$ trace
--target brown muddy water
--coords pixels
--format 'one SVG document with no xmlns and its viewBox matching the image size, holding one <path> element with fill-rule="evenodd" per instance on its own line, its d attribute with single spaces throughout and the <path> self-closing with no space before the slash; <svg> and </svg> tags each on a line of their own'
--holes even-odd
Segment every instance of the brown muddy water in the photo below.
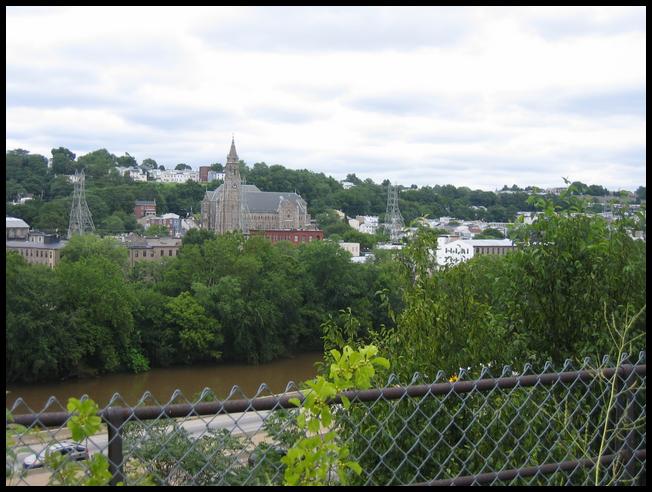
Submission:
<svg viewBox="0 0 652 492">
<path fill-rule="evenodd" d="M 161 404 L 169 402 L 175 390 L 179 389 L 189 401 L 194 401 L 204 387 L 209 387 L 221 399 L 226 398 L 235 384 L 241 390 L 230 399 L 253 398 L 262 383 L 266 383 L 269 389 L 261 392 L 260 396 L 283 392 L 290 380 L 298 383 L 314 377 L 317 372 L 314 364 L 322 359 L 322 353 L 308 353 L 259 365 L 227 364 L 153 369 L 145 373 L 137 374 L 115 374 L 92 378 L 79 379 L 52 383 L 12 385 L 7 385 L 6 407 L 11 409 L 19 396 L 25 401 L 14 409 L 14 414 L 18 414 L 42 411 L 51 395 L 59 401 L 47 407 L 47 411 L 65 411 L 65 406 L 69 397 L 79 398 L 85 394 L 94 400 L 101 408 L 108 404 L 114 393 L 119 393 L 124 401 L 118 405 L 135 405 L 147 390 Z M 151 405 L 155 404 L 154 400 L 150 397 L 145 404 Z M 182 399 L 176 399 L 175 403 L 186 402 Z"/>
</svg>

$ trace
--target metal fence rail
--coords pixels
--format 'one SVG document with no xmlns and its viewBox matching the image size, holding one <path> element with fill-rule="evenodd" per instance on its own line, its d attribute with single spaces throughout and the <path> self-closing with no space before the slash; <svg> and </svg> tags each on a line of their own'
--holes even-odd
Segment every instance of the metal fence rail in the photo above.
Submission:
<svg viewBox="0 0 652 492">
<path fill-rule="evenodd" d="M 340 396 L 334 398 L 337 435 L 364 470 L 359 476 L 351 475 L 351 483 L 365 485 L 409 485 L 530 484 L 540 485 L 641 484 L 646 480 L 646 374 L 645 353 L 641 353 L 635 365 L 624 360 L 615 368 L 606 357 L 597 368 L 587 358 L 578 369 L 568 361 L 558 373 L 548 363 L 539 374 L 528 364 L 519 375 L 506 366 L 496 379 L 485 368 L 478 379 L 467 381 L 463 370 L 458 382 L 449 382 L 441 372 L 427 385 L 418 373 L 404 386 L 392 375 L 383 388 L 341 393 L 353 403 L 347 412 L 342 408 Z M 106 434 L 93 435 L 84 444 L 90 452 L 102 452 L 108 455 L 113 484 L 208 485 L 252 485 L 283 484 L 284 466 L 279 459 L 301 434 L 294 421 L 298 410 L 288 399 L 305 397 L 298 386 L 290 382 L 282 395 L 274 395 L 262 384 L 254 398 L 248 399 L 235 386 L 226 400 L 208 401 L 211 393 L 207 388 L 194 403 L 177 391 L 166 405 L 147 405 L 153 400 L 147 392 L 135 407 L 126 406 L 118 393 L 99 414 L 106 425 Z M 53 412 L 48 410 L 64 407 L 52 397 L 40 412 L 32 412 L 20 398 L 12 405 L 13 422 L 25 426 L 29 431 L 18 436 L 13 449 L 18 459 L 7 461 L 8 484 L 33 484 L 46 479 L 53 470 L 26 471 L 21 468 L 25 457 L 67 438 L 65 426 L 71 415 L 65 411 Z"/>
</svg>

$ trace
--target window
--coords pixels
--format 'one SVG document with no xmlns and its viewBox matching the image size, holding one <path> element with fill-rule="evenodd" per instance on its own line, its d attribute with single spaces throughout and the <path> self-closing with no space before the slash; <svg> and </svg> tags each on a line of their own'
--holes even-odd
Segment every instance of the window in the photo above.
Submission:
<svg viewBox="0 0 652 492">
<path fill-rule="evenodd" d="M 169 250 L 169 256 L 172 256 L 172 250 Z"/>
<path fill-rule="evenodd" d="M 162 257 L 164 255 L 164 251 L 162 250 L 160 250 L 160 256 Z"/>
<path fill-rule="evenodd" d="M 154 251 L 152 250 L 150 254 L 150 257 L 154 257 Z"/>
<path fill-rule="evenodd" d="M 139 252 L 137 251 L 135 251 L 135 257 L 138 258 L 139 256 Z"/>
</svg>

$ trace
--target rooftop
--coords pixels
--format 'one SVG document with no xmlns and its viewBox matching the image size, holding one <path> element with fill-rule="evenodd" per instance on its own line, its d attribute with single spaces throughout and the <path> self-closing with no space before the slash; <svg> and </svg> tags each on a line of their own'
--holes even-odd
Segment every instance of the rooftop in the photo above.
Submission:
<svg viewBox="0 0 652 492">
<path fill-rule="evenodd" d="M 67 243 L 67 241 L 61 241 L 50 243 L 39 243 L 27 241 L 19 241 L 8 240 L 6 243 L 6 247 L 26 248 L 33 249 L 42 249 L 46 250 L 55 249 L 60 249 L 64 247 Z"/>
<path fill-rule="evenodd" d="M 6 217 L 6 228 L 29 228 L 29 226 L 26 222 L 21 219 L 12 217 Z"/>
</svg>

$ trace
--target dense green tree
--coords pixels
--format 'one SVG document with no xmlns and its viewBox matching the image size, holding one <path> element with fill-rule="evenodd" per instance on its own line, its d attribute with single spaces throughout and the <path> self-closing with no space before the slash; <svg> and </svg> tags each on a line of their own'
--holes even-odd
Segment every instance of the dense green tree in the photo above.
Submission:
<svg viewBox="0 0 652 492">
<path fill-rule="evenodd" d="M 75 335 L 81 356 L 77 367 L 69 368 L 73 375 L 87 375 L 103 372 L 114 372 L 125 368 L 140 369 L 133 364 L 139 362 L 139 341 L 135 329 L 131 308 L 135 302 L 132 286 L 125 282 L 125 274 L 118 264 L 104 256 L 93 255 L 80 258 L 78 261 L 62 261 L 56 271 L 59 278 L 59 289 L 61 297 L 61 305 L 70 316 L 70 329 Z"/>
<path fill-rule="evenodd" d="M 125 231 L 125 225 L 123 219 L 115 213 L 105 219 L 104 220 L 101 226 L 102 231 L 108 234 L 115 234 L 120 233 Z"/>
<path fill-rule="evenodd" d="M 156 224 L 154 224 L 145 229 L 144 230 L 144 235 L 149 237 L 160 236 L 164 237 L 169 235 L 169 231 L 168 226 Z"/>
<path fill-rule="evenodd" d="M 73 152 L 68 149 L 60 146 L 58 149 L 51 149 L 52 159 L 52 172 L 56 174 L 73 175 L 77 167 L 75 160 L 76 156 Z"/>
<path fill-rule="evenodd" d="M 181 351 L 185 356 L 184 362 L 189 363 L 207 360 L 217 360 L 221 358 L 221 353 L 220 349 L 223 341 L 219 323 L 214 319 L 207 317 L 204 309 L 198 301 L 188 292 L 184 292 L 178 296 L 169 300 L 166 305 L 167 310 L 165 318 L 165 322 L 175 331 Z"/>
<path fill-rule="evenodd" d="M 188 231 L 182 240 L 183 245 L 187 245 L 191 244 L 202 245 L 205 241 L 215 239 L 216 237 L 215 233 L 206 229 L 202 229 L 196 228 Z"/>
<path fill-rule="evenodd" d="M 141 168 L 144 170 L 153 170 L 158 168 L 158 164 L 155 160 L 150 158 L 147 158 L 143 160 L 141 164 Z"/>
<path fill-rule="evenodd" d="M 19 198 L 25 196 L 27 192 L 23 186 L 13 179 L 6 182 L 6 189 L 5 187 L 6 195 L 6 201 L 8 202 Z"/>
<path fill-rule="evenodd" d="M 5 314 L 6 344 L 6 382 L 20 381 L 29 382 L 46 380 L 65 374 L 65 368 L 78 360 L 73 334 L 66 331 L 69 323 L 68 315 L 62 311 L 56 298 L 57 281 L 55 272 L 46 266 L 28 265 L 22 257 L 15 252 L 7 252 L 6 257 L 6 310 Z"/>
<path fill-rule="evenodd" d="M 85 170 L 85 175 L 92 178 L 97 178 L 107 176 L 112 169 L 117 165 L 117 160 L 116 156 L 110 153 L 105 149 L 100 149 L 78 157 L 77 162 L 79 167 Z"/>
<path fill-rule="evenodd" d="M 64 233 L 68 230 L 71 204 L 71 198 L 60 198 L 44 203 L 40 206 L 37 214 L 30 225 L 35 229 L 52 233 Z"/>
<path fill-rule="evenodd" d="M 127 267 L 128 257 L 127 250 L 117 240 L 110 238 L 101 238 L 92 234 L 86 234 L 84 235 L 73 235 L 62 250 L 61 255 L 62 263 L 78 262 L 86 258 L 90 258 L 99 257 L 108 259 L 113 263 L 123 269 Z"/>
<path fill-rule="evenodd" d="M 175 166 L 175 170 L 188 170 L 192 169 L 192 167 L 184 163 L 180 163 Z"/>
<path fill-rule="evenodd" d="M 635 194 L 637 198 L 639 201 L 644 200 L 646 200 L 646 187 L 642 186 L 639 186 L 636 191 Z"/>
<path fill-rule="evenodd" d="M 57 176 L 52 179 L 49 184 L 49 188 L 44 197 L 48 200 L 52 200 L 58 198 L 67 198 L 72 197 L 74 186 L 70 181 L 67 176 L 63 175 L 61 176 Z"/>
<path fill-rule="evenodd" d="M 137 160 L 128 153 L 125 153 L 125 155 L 117 158 L 116 160 L 117 166 L 125 168 L 136 167 L 138 167 L 138 163 Z"/>
<path fill-rule="evenodd" d="M 475 239 L 504 239 L 504 233 L 498 229 L 488 228 L 479 233 L 474 236 Z"/>
</svg>

